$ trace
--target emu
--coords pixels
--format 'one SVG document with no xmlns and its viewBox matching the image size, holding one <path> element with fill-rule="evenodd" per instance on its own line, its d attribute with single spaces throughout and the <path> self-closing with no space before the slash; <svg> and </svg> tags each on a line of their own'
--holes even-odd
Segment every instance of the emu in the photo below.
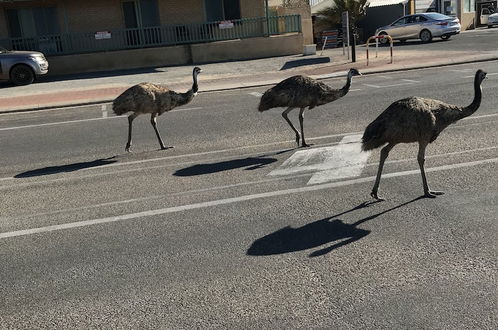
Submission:
<svg viewBox="0 0 498 330">
<path fill-rule="evenodd" d="M 184 93 L 178 93 L 156 84 L 148 83 L 142 83 L 132 86 L 126 90 L 113 101 L 113 110 L 116 115 L 122 115 L 129 112 L 133 112 L 128 117 L 129 128 L 128 131 L 128 140 L 125 149 L 129 153 L 132 143 L 132 122 L 138 115 L 143 114 L 150 113 L 151 117 L 150 121 L 153 127 L 159 142 L 161 150 L 167 149 L 164 144 L 157 128 L 157 117 L 165 112 L 170 111 L 176 107 L 184 105 L 192 101 L 198 92 L 198 84 L 197 75 L 203 71 L 198 67 L 193 68 L 193 84 L 191 89 Z"/>
<path fill-rule="evenodd" d="M 448 104 L 437 100 L 418 97 L 411 97 L 399 100 L 393 103 L 373 121 L 367 126 L 362 138 L 362 150 L 366 151 L 380 147 L 387 143 L 381 150 L 380 159 L 376 180 L 371 193 L 372 197 L 378 200 L 384 200 L 378 196 L 378 190 L 384 163 L 390 152 L 396 144 L 418 142 L 419 148 L 417 158 L 421 173 L 424 192 L 425 197 L 434 198 L 444 192 L 430 190 L 427 181 L 424 167 L 425 159 L 425 151 L 428 144 L 436 140 L 439 135 L 447 126 L 473 114 L 480 107 L 482 96 L 481 82 L 486 78 L 486 72 L 479 70 L 475 73 L 474 86 L 474 99 L 469 106 L 464 107 Z"/>
<path fill-rule="evenodd" d="M 300 75 L 290 77 L 282 81 L 275 86 L 269 89 L 262 95 L 258 109 L 261 112 L 278 107 L 288 107 L 283 111 L 282 115 L 296 135 L 296 142 L 298 146 L 301 138 L 301 147 L 309 147 L 305 140 L 303 123 L 305 108 L 312 109 L 315 107 L 337 100 L 347 94 L 351 86 L 352 76 L 362 75 L 355 69 L 353 68 L 348 71 L 346 84 L 340 89 L 333 89 L 327 85 L 312 78 Z M 300 108 L 299 117 L 301 132 L 300 134 L 288 118 L 288 113 L 295 108 Z"/>
</svg>

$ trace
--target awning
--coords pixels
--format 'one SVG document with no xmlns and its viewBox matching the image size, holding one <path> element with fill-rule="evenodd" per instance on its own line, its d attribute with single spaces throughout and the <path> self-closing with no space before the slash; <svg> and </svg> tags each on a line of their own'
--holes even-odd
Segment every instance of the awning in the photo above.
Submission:
<svg viewBox="0 0 498 330">
<path fill-rule="evenodd" d="M 410 1 L 408 0 L 370 0 L 369 3 L 369 7 L 379 7 L 384 6 L 401 4 L 404 5 L 408 3 Z"/>
</svg>

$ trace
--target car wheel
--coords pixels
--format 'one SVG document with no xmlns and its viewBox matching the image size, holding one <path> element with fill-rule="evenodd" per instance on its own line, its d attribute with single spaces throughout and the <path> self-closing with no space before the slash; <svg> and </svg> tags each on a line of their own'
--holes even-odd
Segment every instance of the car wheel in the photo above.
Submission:
<svg viewBox="0 0 498 330">
<path fill-rule="evenodd" d="M 442 38 L 440 39 L 445 40 L 449 40 L 450 39 L 450 35 L 444 35 L 440 37 Z"/>
<path fill-rule="evenodd" d="M 19 86 L 22 85 L 27 85 L 31 84 L 34 80 L 35 76 L 33 71 L 29 66 L 22 64 L 20 64 L 13 67 L 10 73 L 10 79 L 14 84 Z"/>
<path fill-rule="evenodd" d="M 424 43 L 429 42 L 432 40 L 432 35 L 430 31 L 428 30 L 422 30 L 420 33 L 420 38 Z"/>
<path fill-rule="evenodd" d="M 389 43 L 389 40 L 386 38 L 380 38 L 379 41 L 382 45 L 385 45 Z M 386 32 L 382 32 L 377 35 L 381 36 L 386 36 L 387 34 Z"/>
</svg>

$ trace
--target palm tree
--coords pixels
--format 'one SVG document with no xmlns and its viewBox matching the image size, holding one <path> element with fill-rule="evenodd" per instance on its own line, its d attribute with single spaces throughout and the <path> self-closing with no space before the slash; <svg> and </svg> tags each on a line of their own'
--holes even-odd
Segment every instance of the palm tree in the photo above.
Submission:
<svg viewBox="0 0 498 330">
<path fill-rule="evenodd" d="M 346 11 L 349 13 L 349 24 L 353 34 L 358 37 L 358 31 L 357 24 L 360 19 L 366 14 L 366 10 L 369 5 L 369 0 L 335 0 L 333 5 L 322 10 L 317 13 L 317 25 L 321 28 L 329 29 L 330 28 L 341 24 L 342 13 Z"/>
</svg>

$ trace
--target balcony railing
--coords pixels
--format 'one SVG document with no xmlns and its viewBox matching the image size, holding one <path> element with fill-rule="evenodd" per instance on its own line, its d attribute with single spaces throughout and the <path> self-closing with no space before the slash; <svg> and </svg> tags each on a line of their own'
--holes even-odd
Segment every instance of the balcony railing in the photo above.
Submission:
<svg viewBox="0 0 498 330">
<path fill-rule="evenodd" d="M 0 46 L 8 49 L 19 50 L 35 50 L 40 51 L 47 55 L 64 55 L 130 49 L 166 46 L 248 38 L 296 32 L 301 32 L 301 24 L 300 15 L 289 15 L 285 16 L 272 16 L 266 19 L 266 17 L 246 18 L 237 20 L 192 24 L 170 25 L 132 29 L 124 29 L 85 33 L 79 33 L 48 35 L 25 38 L 16 38 L 0 39 Z"/>
</svg>

